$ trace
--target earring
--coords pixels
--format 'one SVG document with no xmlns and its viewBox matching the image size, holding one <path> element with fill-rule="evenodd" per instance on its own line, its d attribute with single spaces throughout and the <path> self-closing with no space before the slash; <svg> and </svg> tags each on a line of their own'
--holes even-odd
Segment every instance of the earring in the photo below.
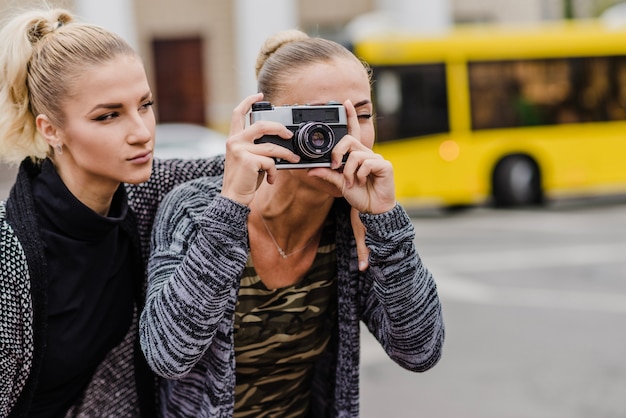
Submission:
<svg viewBox="0 0 626 418">
<path fill-rule="evenodd" d="M 55 154 L 62 155 L 63 153 L 63 145 L 61 144 L 57 144 L 54 146 L 55 152 Z"/>
</svg>

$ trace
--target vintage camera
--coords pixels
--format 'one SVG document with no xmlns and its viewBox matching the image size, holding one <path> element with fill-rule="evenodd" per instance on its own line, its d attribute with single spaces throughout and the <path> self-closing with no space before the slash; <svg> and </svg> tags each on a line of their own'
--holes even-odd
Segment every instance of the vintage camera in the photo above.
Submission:
<svg viewBox="0 0 626 418">
<path fill-rule="evenodd" d="M 286 169 L 320 167 L 330 167 L 331 159 L 331 152 L 335 145 L 348 133 L 346 112 L 344 106 L 338 103 L 332 102 L 322 105 L 273 106 L 270 102 L 262 101 L 253 104 L 250 119 L 251 124 L 262 120 L 280 122 L 294 133 L 293 137 L 287 140 L 277 136 L 267 135 L 255 140 L 255 143 L 273 143 L 285 147 L 301 157 L 299 163 L 293 163 L 275 158 L 277 169 Z"/>
</svg>

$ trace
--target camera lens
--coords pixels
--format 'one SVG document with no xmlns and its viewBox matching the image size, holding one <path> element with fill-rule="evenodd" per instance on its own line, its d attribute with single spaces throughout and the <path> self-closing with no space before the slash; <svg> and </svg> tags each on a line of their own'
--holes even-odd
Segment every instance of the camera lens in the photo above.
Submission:
<svg viewBox="0 0 626 418">
<path fill-rule="evenodd" d="M 316 122 L 303 123 L 298 130 L 295 143 L 302 156 L 312 159 L 316 159 L 324 156 L 335 146 L 335 136 L 333 131 L 327 124 Z"/>
<path fill-rule="evenodd" d="M 310 141 L 313 146 L 317 148 L 319 148 L 323 147 L 326 141 L 326 137 L 325 137 L 324 133 L 320 132 L 321 131 L 317 131 L 312 133 L 310 137 Z"/>
</svg>

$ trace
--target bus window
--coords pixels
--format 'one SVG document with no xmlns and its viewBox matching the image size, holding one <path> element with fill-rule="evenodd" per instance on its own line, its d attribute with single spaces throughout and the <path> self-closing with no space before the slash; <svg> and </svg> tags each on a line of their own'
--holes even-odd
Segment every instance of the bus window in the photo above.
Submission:
<svg viewBox="0 0 626 418">
<path fill-rule="evenodd" d="M 598 57 L 537 59 L 502 61 L 475 61 L 468 64 L 472 126 L 474 130 L 606 121 L 626 119 L 626 57 Z"/>
<path fill-rule="evenodd" d="M 570 22 L 549 22 L 515 26 L 484 25 L 455 27 L 446 32 L 426 36 L 391 32 L 353 42 L 354 51 L 372 68 L 374 101 L 377 117 L 378 139 L 374 149 L 394 165 L 397 199 L 407 205 L 462 206 L 489 203 L 499 206 L 536 205 L 551 199 L 626 193 L 626 170 L 623 163 L 626 147 L 626 28 L 607 27 L 600 21 L 574 21 Z"/>
<path fill-rule="evenodd" d="M 425 64 L 422 65 L 373 67 L 373 92 L 377 116 L 377 140 L 381 142 L 445 132 L 449 132 L 448 109 L 448 98 L 446 88 L 446 77 L 444 64 Z"/>
</svg>

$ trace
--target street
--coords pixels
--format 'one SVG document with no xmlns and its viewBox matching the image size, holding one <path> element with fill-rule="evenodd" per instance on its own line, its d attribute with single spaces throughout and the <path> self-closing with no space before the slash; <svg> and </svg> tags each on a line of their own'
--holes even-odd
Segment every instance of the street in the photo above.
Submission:
<svg viewBox="0 0 626 418">
<path fill-rule="evenodd" d="M 623 332 L 626 306 L 626 199 L 606 199 L 593 201 L 567 202 L 541 209 L 523 210 L 496 210 L 480 208 L 453 215 L 415 216 L 416 242 L 423 260 L 435 276 L 442 300 L 446 330 L 443 359 L 432 369 L 422 374 L 408 373 L 389 360 L 365 329 L 363 335 L 361 407 L 362 417 L 523 418 L 590 418 L 626 416 L 626 336 Z"/>
</svg>

